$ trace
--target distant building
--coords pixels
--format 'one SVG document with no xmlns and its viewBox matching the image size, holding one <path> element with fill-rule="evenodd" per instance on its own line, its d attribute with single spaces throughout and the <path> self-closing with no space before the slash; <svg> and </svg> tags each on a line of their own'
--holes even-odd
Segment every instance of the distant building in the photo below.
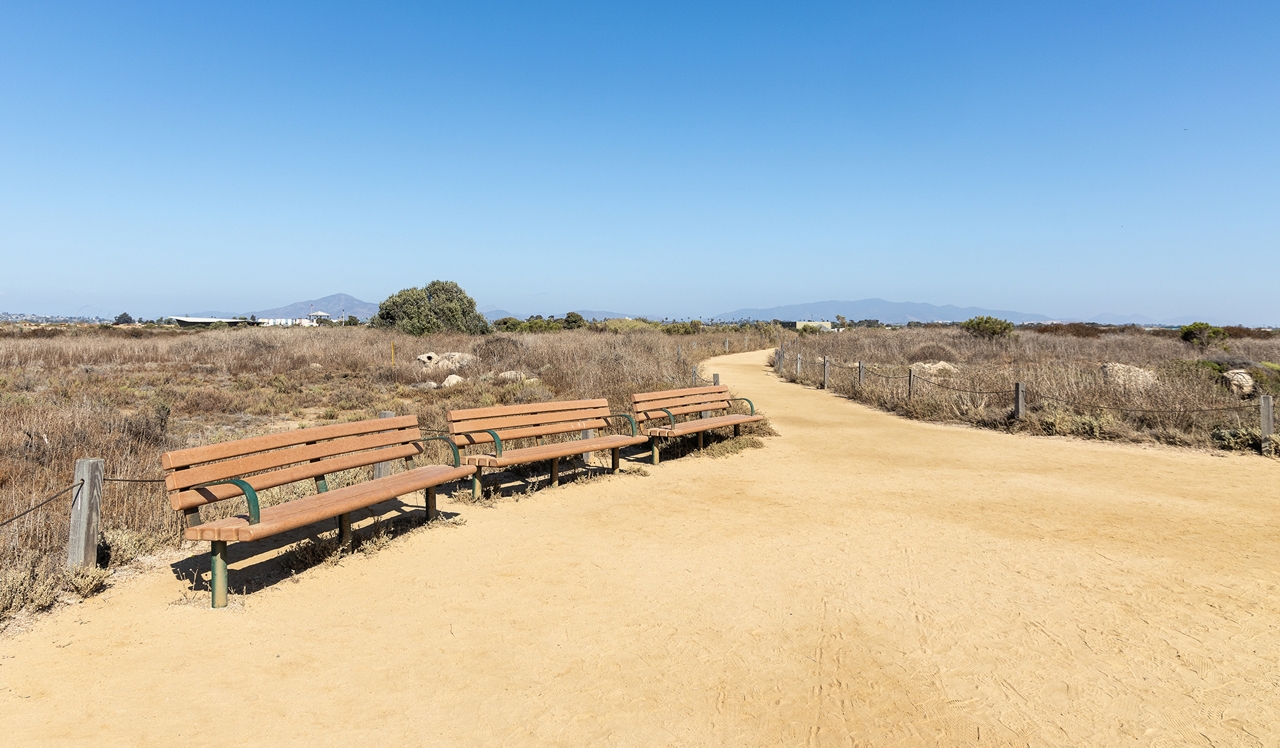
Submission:
<svg viewBox="0 0 1280 748">
<path fill-rule="evenodd" d="M 781 326 L 785 329 L 801 329 L 807 326 L 816 328 L 820 331 L 824 331 L 829 332 L 833 331 L 833 322 L 827 321 L 799 320 L 801 321 L 782 321 Z"/>
</svg>

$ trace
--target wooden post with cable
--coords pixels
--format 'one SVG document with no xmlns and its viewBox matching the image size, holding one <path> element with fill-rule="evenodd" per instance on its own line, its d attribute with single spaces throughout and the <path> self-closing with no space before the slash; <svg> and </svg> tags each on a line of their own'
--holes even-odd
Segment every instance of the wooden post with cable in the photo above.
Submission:
<svg viewBox="0 0 1280 748">
<path fill-rule="evenodd" d="M 1015 396 L 1013 417 L 1017 420 L 1022 420 L 1025 416 L 1026 407 L 1025 402 L 1025 385 L 1021 382 L 1016 382 L 1014 394 Z"/>
<path fill-rule="evenodd" d="M 82 458 L 76 460 L 74 468 L 74 482 L 78 485 L 74 491 L 71 511 L 70 534 L 67 549 L 67 564 L 69 568 L 96 567 L 100 525 L 100 512 L 104 470 L 104 460 L 100 458 Z"/>
<path fill-rule="evenodd" d="M 373 466 L 373 479 L 380 479 L 391 475 L 391 461 L 375 463 Z M 379 419 L 394 418 L 396 413 L 390 411 L 383 411 L 379 412 Z"/>
<path fill-rule="evenodd" d="M 1274 410 L 1273 395 L 1262 395 L 1260 399 L 1260 424 L 1261 442 L 1260 446 L 1262 454 L 1269 455 L 1273 452 L 1270 444 L 1271 438 L 1274 433 Z"/>
<path fill-rule="evenodd" d="M 858 376 L 858 384 L 861 388 L 865 381 L 865 373 L 863 361 L 859 361 L 857 366 Z"/>
<path fill-rule="evenodd" d="M 829 356 L 823 356 L 823 381 L 822 390 L 829 390 L 829 363 L 830 365 Z"/>
</svg>

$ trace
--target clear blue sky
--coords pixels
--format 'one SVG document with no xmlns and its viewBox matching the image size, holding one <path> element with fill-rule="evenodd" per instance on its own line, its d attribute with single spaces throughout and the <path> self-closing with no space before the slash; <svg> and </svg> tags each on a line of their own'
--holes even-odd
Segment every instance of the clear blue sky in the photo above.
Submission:
<svg viewBox="0 0 1280 748">
<path fill-rule="evenodd" d="M 687 316 L 826 299 L 886 298 L 1086 317 L 1103 312 L 1200 316 L 1253 324 L 1280 322 L 1280 3 L 734 3 L 432 4 L 84 3 L 4 3 L 0 16 L 0 311 L 154 315 L 206 309 L 260 309 L 343 291 L 374 302 L 406 286 L 455 279 L 484 306 L 546 314 L 579 308 Z"/>
</svg>

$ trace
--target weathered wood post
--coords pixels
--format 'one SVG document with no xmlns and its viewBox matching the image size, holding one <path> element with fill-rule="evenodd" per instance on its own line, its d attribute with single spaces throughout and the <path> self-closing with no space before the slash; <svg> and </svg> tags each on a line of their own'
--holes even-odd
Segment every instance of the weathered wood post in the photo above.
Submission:
<svg viewBox="0 0 1280 748">
<path fill-rule="evenodd" d="M 1272 451 L 1270 445 L 1270 438 L 1274 433 L 1274 411 L 1273 396 L 1269 395 L 1264 395 L 1260 397 L 1261 437 L 1261 450 L 1263 454 L 1268 454 Z"/>
<path fill-rule="evenodd" d="M 720 377 L 719 373 L 713 373 L 713 385 L 718 386 L 720 385 Z"/>
<path fill-rule="evenodd" d="M 100 458 L 82 458 L 75 461 L 73 482 L 80 484 L 73 492 L 69 541 L 67 548 L 67 564 L 69 568 L 90 567 L 96 566 L 100 524 L 100 511 L 104 469 L 104 460 Z"/>
<path fill-rule="evenodd" d="M 914 369 L 909 367 L 908 374 L 908 386 L 907 399 L 912 399 L 913 395 L 915 377 L 914 373 Z"/>
<path fill-rule="evenodd" d="M 726 338 L 725 341 L 724 345 L 726 354 L 730 352 L 730 343 L 729 338 Z"/>
<path fill-rule="evenodd" d="M 822 388 L 825 390 L 829 390 L 829 356 L 823 356 L 823 384 Z"/>
<path fill-rule="evenodd" d="M 1014 418 L 1021 421 L 1025 416 L 1025 385 L 1021 382 L 1016 382 L 1014 392 L 1015 397 L 1014 408 Z"/>
<path fill-rule="evenodd" d="M 676 350 L 677 358 L 677 363 L 682 363 L 682 350 L 680 345 L 677 345 L 677 352 Z"/>
<path fill-rule="evenodd" d="M 797 351 L 796 358 L 796 368 L 795 373 L 798 381 L 800 379 L 802 372 L 802 358 L 801 354 Z"/>
<path fill-rule="evenodd" d="M 376 480 L 391 475 L 392 470 L 390 461 L 384 462 L 375 463 L 373 467 L 373 478 Z M 391 418 L 395 416 L 395 412 L 386 411 L 379 412 L 379 419 Z"/>
<path fill-rule="evenodd" d="M 697 365 L 692 366 L 691 381 L 691 387 L 698 387 L 698 369 Z"/>
<path fill-rule="evenodd" d="M 858 385 L 861 387 L 864 383 L 865 379 L 865 375 L 864 366 L 863 362 L 859 361 L 857 366 L 858 376 Z"/>
<path fill-rule="evenodd" d="M 595 434 L 595 430 L 593 429 L 582 430 L 581 435 L 582 439 L 586 440 L 594 438 Z M 582 456 L 585 465 L 589 465 L 592 456 L 595 452 L 584 452 Z"/>
</svg>

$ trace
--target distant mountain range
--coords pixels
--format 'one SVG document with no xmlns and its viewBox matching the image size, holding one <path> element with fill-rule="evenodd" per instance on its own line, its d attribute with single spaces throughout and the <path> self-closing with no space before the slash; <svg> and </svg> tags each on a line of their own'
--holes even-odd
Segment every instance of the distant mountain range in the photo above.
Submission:
<svg viewBox="0 0 1280 748">
<path fill-rule="evenodd" d="M 838 314 L 850 320 L 876 319 L 883 323 L 902 324 L 909 322 L 962 321 L 978 316 L 992 316 L 1018 323 L 1051 321 L 1049 316 L 1004 310 L 994 310 L 972 307 L 940 306 L 926 303 L 894 302 L 876 298 L 853 301 L 829 301 L 764 308 L 747 308 L 717 315 L 712 319 L 726 321 L 746 319 L 755 320 L 834 320 Z"/>
<path fill-rule="evenodd" d="M 632 316 L 614 312 L 604 311 L 582 310 L 571 310 L 576 312 L 588 320 L 601 320 L 627 317 Z M 513 313 L 503 309 L 489 309 L 481 313 L 491 322 L 507 317 L 515 317 L 519 319 L 525 319 L 530 315 L 522 315 Z"/>
<path fill-rule="evenodd" d="M 378 310 L 378 305 L 360 300 L 347 294 L 340 293 L 317 299 L 298 302 L 282 307 L 251 312 L 237 312 L 213 311 L 191 312 L 181 316 L 227 318 L 255 316 L 261 319 L 273 319 L 278 318 L 291 319 L 302 318 L 314 311 L 321 311 L 329 314 L 335 319 L 345 316 L 355 316 L 362 320 L 375 316 Z"/>
</svg>

